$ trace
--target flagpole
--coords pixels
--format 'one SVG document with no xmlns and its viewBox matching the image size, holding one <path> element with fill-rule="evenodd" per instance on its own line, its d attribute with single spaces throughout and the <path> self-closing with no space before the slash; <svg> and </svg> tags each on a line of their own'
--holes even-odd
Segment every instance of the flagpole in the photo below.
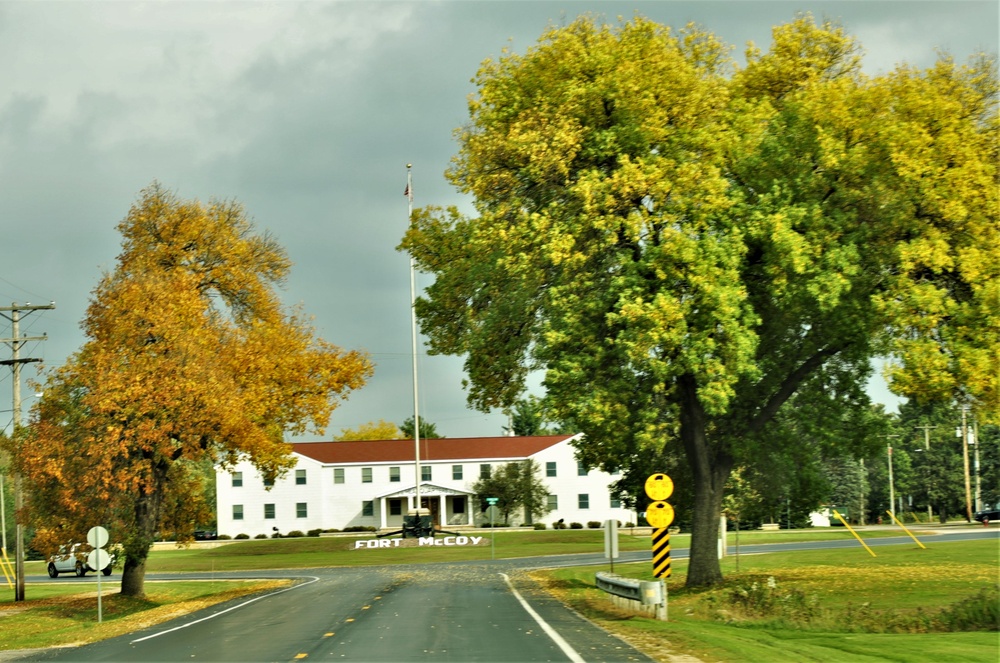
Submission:
<svg viewBox="0 0 1000 663">
<path fill-rule="evenodd" d="M 420 485 L 421 479 L 420 436 L 419 427 L 420 423 L 419 412 L 417 352 L 418 347 L 417 338 L 417 322 L 415 308 L 416 291 L 415 280 L 415 264 L 411 251 L 410 260 L 410 292 L 412 357 L 414 430 L 415 468 L 415 493 L 416 509 L 422 508 Z M 411 168 L 413 164 L 407 164 L 407 183 L 405 192 L 408 200 L 408 223 L 412 225 L 413 217 L 413 198 Z"/>
</svg>

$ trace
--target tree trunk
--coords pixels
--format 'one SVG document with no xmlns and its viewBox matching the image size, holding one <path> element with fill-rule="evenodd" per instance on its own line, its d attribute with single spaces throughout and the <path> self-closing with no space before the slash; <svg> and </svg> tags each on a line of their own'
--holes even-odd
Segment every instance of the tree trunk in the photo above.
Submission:
<svg viewBox="0 0 1000 663">
<path fill-rule="evenodd" d="M 144 583 L 146 567 L 146 558 L 137 560 L 130 556 L 127 556 L 123 570 L 121 584 L 121 595 L 137 598 L 145 598 L 144 587 Z"/>
<path fill-rule="evenodd" d="M 706 436 L 704 411 L 697 395 L 696 382 L 693 376 L 685 376 L 680 380 L 681 396 L 681 436 L 694 479 L 694 508 L 688 573 L 686 587 L 705 587 L 721 582 L 723 577 L 718 556 L 717 541 L 724 487 L 733 466 L 733 458 L 722 450 L 711 446 Z"/>
<path fill-rule="evenodd" d="M 165 463 L 154 464 L 151 482 L 154 486 L 149 490 L 140 488 L 134 502 L 135 522 L 135 529 L 128 538 L 125 544 L 125 560 L 123 568 L 121 595 L 137 598 L 145 598 L 144 584 L 146 567 L 149 551 L 155 538 L 159 524 L 163 490 L 159 488 L 165 484 L 167 475 L 167 467 Z"/>
</svg>

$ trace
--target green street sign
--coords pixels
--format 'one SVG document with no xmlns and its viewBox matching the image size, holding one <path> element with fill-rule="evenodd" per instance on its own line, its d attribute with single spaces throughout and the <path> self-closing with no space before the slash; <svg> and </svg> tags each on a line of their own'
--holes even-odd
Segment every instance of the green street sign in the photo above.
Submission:
<svg viewBox="0 0 1000 663">
<path fill-rule="evenodd" d="M 486 500 L 488 504 L 493 505 L 497 503 L 498 502 L 498 498 L 494 497 L 487 497 Z"/>
</svg>

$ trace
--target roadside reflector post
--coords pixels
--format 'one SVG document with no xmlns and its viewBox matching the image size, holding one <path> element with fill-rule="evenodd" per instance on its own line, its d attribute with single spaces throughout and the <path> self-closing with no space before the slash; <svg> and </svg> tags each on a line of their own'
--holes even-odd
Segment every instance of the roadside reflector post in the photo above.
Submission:
<svg viewBox="0 0 1000 663">
<path fill-rule="evenodd" d="M 915 536 L 891 511 L 886 511 L 896 523 L 900 527 L 923 549 L 926 549 L 926 546 L 919 541 Z"/>
<path fill-rule="evenodd" d="M 660 579 L 661 587 L 661 599 L 658 617 L 664 621 L 668 621 L 668 593 L 665 579 L 671 575 L 669 527 L 674 519 L 674 508 L 664 501 L 672 495 L 674 486 L 672 480 L 665 474 L 659 473 L 649 476 L 645 484 L 645 490 L 648 497 L 654 501 L 646 508 L 646 521 L 653 527 L 652 536 L 653 576 Z"/>
<path fill-rule="evenodd" d="M 876 555 L 865 543 L 861 538 L 850 526 L 842 516 L 834 508 L 833 513 L 841 522 L 871 555 L 872 557 L 876 557 Z"/>
</svg>

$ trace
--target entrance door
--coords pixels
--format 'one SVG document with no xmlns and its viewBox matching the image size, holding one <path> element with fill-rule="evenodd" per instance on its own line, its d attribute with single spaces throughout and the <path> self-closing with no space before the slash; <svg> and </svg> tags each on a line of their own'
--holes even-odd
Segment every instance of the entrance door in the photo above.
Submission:
<svg viewBox="0 0 1000 663">
<path fill-rule="evenodd" d="M 432 523 L 436 526 L 440 527 L 440 500 L 436 497 L 427 497 L 421 496 L 421 503 L 422 508 L 428 509 L 431 515 Z"/>
</svg>

